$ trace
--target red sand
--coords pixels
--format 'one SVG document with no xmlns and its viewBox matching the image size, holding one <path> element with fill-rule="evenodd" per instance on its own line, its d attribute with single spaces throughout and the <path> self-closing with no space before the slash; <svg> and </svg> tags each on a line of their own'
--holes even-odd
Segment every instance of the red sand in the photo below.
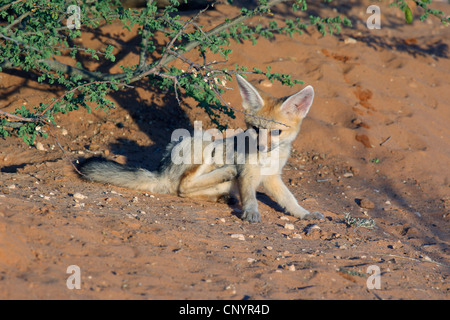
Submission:
<svg viewBox="0 0 450 320">
<path fill-rule="evenodd" d="M 450 127 L 449 30 L 432 17 L 424 24 L 416 19 L 411 26 L 404 24 L 402 13 L 382 5 L 382 29 L 369 31 L 365 26 L 367 1 L 360 5 L 348 6 L 347 16 L 353 17 L 354 29 L 344 29 L 341 35 L 324 37 L 316 31 L 292 38 L 277 35 L 274 41 L 260 40 L 257 45 L 232 43 L 233 54 L 227 65 L 239 64 L 262 69 L 271 64 L 273 72 L 289 73 L 315 87 L 316 99 L 295 145 L 295 151 L 285 170 L 284 179 L 304 208 L 323 212 L 327 219 L 314 224 L 283 215 L 263 192 L 259 196 L 263 223 L 251 224 L 239 220 L 239 208 L 163 195 L 152 195 L 83 181 L 75 174 L 53 139 L 39 140 L 46 151 L 26 146 L 18 137 L 0 141 L 0 299 L 241 299 L 245 297 L 253 299 L 449 299 Z M 60 127 L 53 130 L 72 158 L 103 155 L 121 162 L 154 167 L 173 129 L 189 127 L 194 119 L 202 120 L 205 128 L 211 123 L 200 109 L 178 106 L 172 94 L 154 92 L 142 81 L 135 88 L 111 95 L 119 107 L 108 114 L 98 110 L 91 114 L 81 111 L 59 116 Z M 19 72 L 0 73 L 1 110 L 11 111 L 23 104 L 34 105 L 60 95 L 62 91 L 40 85 Z M 129 49 L 136 45 L 135 34 L 126 34 L 118 24 L 104 27 L 104 39 L 114 44 L 123 39 L 120 65 L 134 64 L 139 57 Z M 274 96 L 285 96 L 300 90 L 304 86 L 290 88 L 268 83 L 255 76 L 248 76 L 253 83 Z M 377 223 L 374 229 L 348 227 L 343 221 L 346 212 L 357 218 L 371 218 Z M 66 268 L 75 264 L 81 269 L 81 290 L 68 290 Z M 238 9 L 220 4 L 214 11 L 208 11 L 202 21 L 214 24 L 218 17 L 231 16 Z M 380 267 L 382 288 L 369 290 L 366 285 L 370 265 Z M 224 98 L 239 107 L 240 98 L 234 81 Z M 85 33 L 82 38 L 85 47 L 103 45 Z M 242 126 L 242 114 L 235 120 L 227 120 L 232 127 Z M 450 5 L 437 2 L 435 6 L 449 14 Z M 276 18 L 285 11 L 282 6 L 273 10 Z M 321 15 L 336 13 L 321 9 Z M 87 198 L 73 197 L 77 192 Z M 295 229 L 284 228 L 291 223 Z"/>
</svg>

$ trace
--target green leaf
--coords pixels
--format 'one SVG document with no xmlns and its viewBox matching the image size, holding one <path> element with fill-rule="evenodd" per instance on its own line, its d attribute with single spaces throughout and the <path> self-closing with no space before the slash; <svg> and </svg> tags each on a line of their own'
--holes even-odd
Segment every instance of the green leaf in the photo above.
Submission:
<svg viewBox="0 0 450 320">
<path fill-rule="evenodd" d="M 412 12 L 409 6 L 406 5 L 404 9 L 405 19 L 406 23 L 411 24 L 413 20 L 413 17 Z"/>
</svg>

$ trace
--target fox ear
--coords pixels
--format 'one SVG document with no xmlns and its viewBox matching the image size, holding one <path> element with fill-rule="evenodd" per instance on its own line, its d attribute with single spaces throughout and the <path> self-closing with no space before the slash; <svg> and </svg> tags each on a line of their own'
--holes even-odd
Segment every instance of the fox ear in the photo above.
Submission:
<svg viewBox="0 0 450 320">
<path fill-rule="evenodd" d="M 314 90 L 312 86 L 309 85 L 299 92 L 291 96 L 282 104 L 281 109 L 288 114 L 293 114 L 303 118 L 306 116 L 309 111 L 313 101 L 314 97 Z"/>
<path fill-rule="evenodd" d="M 254 87 L 247 81 L 241 76 L 237 74 L 236 77 L 241 96 L 243 100 L 243 106 L 245 110 L 251 111 L 255 111 L 260 109 L 264 104 L 264 102 L 262 98 L 255 87 Z"/>
</svg>

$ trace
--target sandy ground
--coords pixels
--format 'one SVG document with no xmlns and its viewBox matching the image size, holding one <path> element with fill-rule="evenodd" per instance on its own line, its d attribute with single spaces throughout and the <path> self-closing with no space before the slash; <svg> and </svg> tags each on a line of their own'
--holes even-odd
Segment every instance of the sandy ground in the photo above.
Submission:
<svg viewBox="0 0 450 320">
<path fill-rule="evenodd" d="M 293 38 L 277 36 L 275 41 L 260 40 L 257 45 L 232 43 L 233 54 L 227 65 L 239 64 L 263 69 L 270 64 L 273 71 L 291 74 L 315 87 L 316 99 L 282 177 L 305 209 L 322 211 L 326 221 L 301 221 L 283 214 L 263 190 L 258 195 L 263 222 L 254 225 L 241 221 L 239 207 L 191 200 L 165 195 L 143 193 L 84 181 L 78 177 L 53 138 L 38 141 L 39 145 L 28 147 L 16 137 L 0 141 L 0 299 L 21 299 L 448 299 L 450 262 L 450 137 L 449 30 L 432 17 L 425 24 L 415 19 L 412 25 L 405 25 L 401 13 L 380 4 L 382 12 L 382 29 L 370 30 L 365 27 L 367 0 L 358 5 L 343 5 L 337 10 L 352 18 L 354 29 L 344 29 L 340 35 L 323 37 L 316 30 Z M 180 107 L 171 93 L 155 92 L 142 81 L 132 88 L 110 95 L 118 107 L 108 113 L 78 111 L 59 116 L 60 127 L 51 129 L 72 160 L 100 155 L 128 164 L 154 168 L 174 128 L 192 128 L 193 119 L 203 120 L 204 127 L 210 124 L 206 116 L 188 100 Z M 32 75 L 17 71 L 6 71 L 0 74 L 0 102 L 2 110 L 12 111 L 23 104 L 34 105 L 62 94 L 61 89 L 39 85 Z M 101 47 L 106 43 L 117 44 L 119 64 L 129 65 L 137 62 L 135 47 L 139 41 L 136 34 L 126 34 L 118 24 L 103 27 L 103 35 L 95 38 L 89 33 L 82 34 L 83 44 Z M 294 93 L 304 87 L 286 88 L 249 76 L 254 85 L 275 96 L 284 96 Z M 201 19 L 212 24 L 220 17 L 233 15 L 237 8 L 220 4 Z M 80 266 L 81 289 L 69 290 L 66 285 L 70 265 Z M 346 213 L 358 219 L 374 219 L 375 229 L 346 224 Z M 236 107 L 241 101 L 234 81 L 225 98 Z M 371 269 L 380 271 L 380 288 L 369 289 Z M 237 114 L 237 120 L 225 119 L 232 127 L 242 126 L 242 114 Z M 287 16 L 284 6 L 273 9 L 274 15 Z M 450 5 L 439 1 L 435 6 L 449 13 Z M 310 9 L 323 14 L 334 13 L 319 6 Z"/>
</svg>

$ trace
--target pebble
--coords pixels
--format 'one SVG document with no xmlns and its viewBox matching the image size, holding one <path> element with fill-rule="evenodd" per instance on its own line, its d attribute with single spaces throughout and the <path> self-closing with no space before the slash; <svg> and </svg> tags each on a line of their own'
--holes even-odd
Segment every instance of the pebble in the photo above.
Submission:
<svg viewBox="0 0 450 320">
<path fill-rule="evenodd" d="M 284 227 L 286 229 L 290 230 L 294 230 L 295 228 L 295 226 L 294 225 L 290 223 L 286 223 Z"/>
<path fill-rule="evenodd" d="M 42 151 L 46 151 L 46 148 L 45 150 L 44 146 L 41 142 L 37 142 L 36 145 L 36 149 Z"/>
<path fill-rule="evenodd" d="M 80 200 L 86 199 L 88 197 L 84 195 L 83 195 L 80 193 L 75 193 L 73 196 L 73 198 Z"/>
<path fill-rule="evenodd" d="M 357 42 L 357 40 L 353 38 L 349 37 L 350 38 L 346 38 L 344 41 L 345 44 L 356 44 Z"/>
<path fill-rule="evenodd" d="M 310 236 L 316 233 L 319 234 L 321 230 L 321 228 L 316 224 L 315 224 L 310 227 L 309 227 L 307 231 L 307 235 Z"/>
<path fill-rule="evenodd" d="M 360 203 L 360 207 L 362 208 L 369 209 L 373 209 L 375 207 L 374 203 L 370 200 L 366 198 L 362 198 L 364 199 L 361 199 Z"/>
<path fill-rule="evenodd" d="M 241 240 L 241 241 L 245 241 L 245 236 L 242 234 L 231 234 L 231 238 L 235 238 Z"/>
<path fill-rule="evenodd" d="M 348 178 L 355 176 L 352 174 L 354 173 L 348 172 L 346 173 L 345 174 L 344 172 L 343 177 Z"/>
</svg>

